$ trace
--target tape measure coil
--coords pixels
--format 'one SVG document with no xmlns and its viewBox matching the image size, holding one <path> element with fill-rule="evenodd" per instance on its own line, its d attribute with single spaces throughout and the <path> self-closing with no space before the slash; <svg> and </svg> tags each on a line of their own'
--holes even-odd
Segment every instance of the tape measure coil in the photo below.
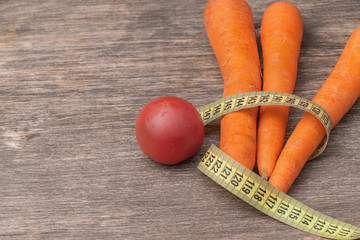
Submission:
<svg viewBox="0 0 360 240">
<path fill-rule="evenodd" d="M 262 212 L 284 223 L 309 233 L 323 237 L 335 239 L 356 239 L 360 238 L 360 228 L 333 218 L 319 212 L 309 207 L 277 189 L 265 180 L 230 157 L 214 145 L 211 145 L 199 164 L 197 168 L 206 175 L 235 195 Z M 198 109 L 198 111 L 203 121 L 204 125 L 225 114 L 242 109 L 267 105 L 283 105 L 296 107 L 309 112 L 315 116 L 323 125 L 326 131 L 326 135 L 316 150 L 311 157 L 312 159 L 320 155 L 326 147 L 331 129 L 331 119 L 326 110 L 319 105 L 308 100 L 291 94 L 276 92 L 250 92 L 231 95 Z"/>
</svg>

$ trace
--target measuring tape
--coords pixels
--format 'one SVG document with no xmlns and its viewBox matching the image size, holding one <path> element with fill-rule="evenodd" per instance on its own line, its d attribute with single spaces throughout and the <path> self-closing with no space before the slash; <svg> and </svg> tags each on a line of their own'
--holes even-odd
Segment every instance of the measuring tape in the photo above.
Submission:
<svg viewBox="0 0 360 240">
<path fill-rule="evenodd" d="M 356 239 L 360 238 L 360 228 L 356 226 L 335 219 L 319 212 L 307 206 L 279 190 L 255 173 L 237 162 L 214 145 L 211 145 L 199 164 L 198 169 L 217 183 L 249 204 L 264 213 L 284 223 L 309 233 L 323 237 L 334 239 Z M 322 153 L 326 147 L 331 129 L 331 119 L 327 112 L 319 105 L 306 99 L 290 94 L 275 92 L 264 92 L 250 92 L 231 95 L 198 109 L 198 111 L 205 125 L 215 119 L 225 114 L 242 109 L 266 105 L 283 105 L 296 107 L 302 109 L 311 113 L 320 120 L 326 130 L 326 136 L 311 157 L 314 158 Z"/>
</svg>

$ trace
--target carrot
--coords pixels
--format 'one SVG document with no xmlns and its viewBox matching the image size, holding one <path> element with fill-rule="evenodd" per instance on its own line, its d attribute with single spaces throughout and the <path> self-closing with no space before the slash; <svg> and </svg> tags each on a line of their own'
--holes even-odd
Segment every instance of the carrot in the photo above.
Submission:
<svg viewBox="0 0 360 240">
<path fill-rule="evenodd" d="M 224 96 L 235 94 L 243 92 L 258 91 L 261 89 L 261 75 L 260 64 L 251 9 L 245 0 L 210 0 L 207 5 L 204 11 L 204 23 L 207 35 L 219 64 L 222 74 L 224 83 Z M 255 167 L 256 147 L 256 134 L 258 107 L 242 110 L 225 115 L 221 120 L 221 125 L 220 148 L 226 153 L 251 170 Z"/>
<path fill-rule="evenodd" d="M 341 119 L 356 101 L 360 95 L 360 24 L 355 30 L 349 39 L 339 59 L 332 72 L 312 101 L 319 104 L 328 112 L 332 122 L 333 129 Z M 286 193 L 289 189 L 299 174 L 302 168 L 308 159 L 317 147 L 325 135 L 325 130 L 319 120 L 309 113 L 305 113 L 288 140 L 280 155 L 269 181 L 274 186 Z"/>
<path fill-rule="evenodd" d="M 265 12 L 263 16 L 261 28 L 261 42 L 263 54 L 263 91 L 270 91 L 292 93 L 294 88 L 297 74 L 297 63 L 299 55 L 303 32 L 303 24 L 301 15 L 297 7 L 290 3 L 286 2 L 277 2 L 270 5 Z M 262 106 L 260 108 L 257 138 L 257 164 L 260 175 L 267 180 L 271 174 L 283 146 L 288 119 L 289 107 L 285 106 Z"/>
</svg>

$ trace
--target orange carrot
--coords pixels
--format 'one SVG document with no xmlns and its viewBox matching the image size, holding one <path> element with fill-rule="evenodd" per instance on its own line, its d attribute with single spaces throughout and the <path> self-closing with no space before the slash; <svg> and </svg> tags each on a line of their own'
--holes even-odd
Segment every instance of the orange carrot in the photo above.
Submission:
<svg viewBox="0 0 360 240">
<path fill-rule="evenodd" d="M 286 2 L 277 2 L 270 5 L 265 12 L 263 16 L 261 30 L 261 42 L 263 54 L 263 91 L 271 91 L 289 93 L 293 92 L 297 74 L 297 63 L 299 55 L 303 32 L 303 24 L 301 15 L 298 9 L 293 4 Z M 260 108 L 257 138 L 257 164 L 260 175 L 267 180 L 271 174 L 283 146 L 288 119 L 289 107 L 285 106 L 262 106 Z"/>
<path fill-rule="evenodd" d="M 312 101 L 317 103 L 323 107 L 329 114 L 332 122 L 332 129 L 341 119 L 356 101 L 360 95 L 360 24 L 349 39 L 337 63 L 332 72 Z M 286 193 L 296 179 L 307 160 L 318 146 L 325 135 L 325 130 L 319 120 L 309 113 L 305 113 L 303 117 L 297 125 L 294 131 L 291 135 L 282 151 L 271 176 L 269 182 L 282 191 Z"/>
<path fill-rule="evenodd" d="M 261 89 L 261 73 L 257 45 L 255 36 L 253 19 L 251 10 L 248 4 L 245 0 L 210 0 L 207 5 L 204 12 L 204 23 L 208 37 L 221 69 L 224 83 L 224 96 L 235 94 L 243 92 L 258 91 Z M 252 170 L 255 164 L 256 150 L 256 139 L 257 117 L 258 108 L 252 108 L 239 111 L 225 115 L 221 121 L 221 128 L 220 147 L 223 151 L 248 168 Z"/>
</svg>

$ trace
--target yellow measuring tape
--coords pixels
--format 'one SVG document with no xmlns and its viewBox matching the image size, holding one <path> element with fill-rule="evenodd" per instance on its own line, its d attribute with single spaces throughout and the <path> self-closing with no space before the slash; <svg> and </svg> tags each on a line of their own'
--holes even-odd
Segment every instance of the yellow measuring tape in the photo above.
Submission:
<svg viewBox="0 0 360 240">
<path fill-rule="evenodd" d="M 211 145 L 199 164 L 198 169 L 226 189 L 262 212 L 284 223 L 304 231 L 310 233 L 323 237 L 334 239 L 356 239 L 360 238 L 360 228 L 356 226 L 335 219 L 319 212 L 305 205 L 274 187 L 265 180 L 236 161 L 222 151 L 214 145 Z M 284 105 L 296 107 L 302 109 L 311 113 L 318 118 L 326 130 L 326 136 L 312 156 L 314 158 L 322 153 L 326 146 L 331 128 L 331 119 L 327 112 L 319 105 L 308 100 L 294 95 L 276 92 L 263 92 L 249 92 L 232 95 L 221 99 L 215 102 L 198 109 L 198 111 L 205 125 L 215 119 L 225 114 L 242 109 L 266 105 Z"/>
</svg>

